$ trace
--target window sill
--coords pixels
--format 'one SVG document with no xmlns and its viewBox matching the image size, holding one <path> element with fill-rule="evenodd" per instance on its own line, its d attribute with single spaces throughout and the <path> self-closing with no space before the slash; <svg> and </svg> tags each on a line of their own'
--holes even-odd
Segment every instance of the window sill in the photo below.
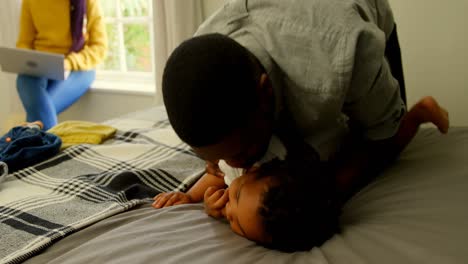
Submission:
<svg viewBox="0 0 468 264">
<path fill-rule="evenodd" d="M 145 82 L 146 83 L 135 81 L 122 81 L 100 80 L 95 80 L 91 86 L 91 90 L 94 92 L 113 93 L 137 95 L 143 95 L 154 96 L 156 92 L 156 88 L 154 84 L 149 83 Z"/>
</svg>

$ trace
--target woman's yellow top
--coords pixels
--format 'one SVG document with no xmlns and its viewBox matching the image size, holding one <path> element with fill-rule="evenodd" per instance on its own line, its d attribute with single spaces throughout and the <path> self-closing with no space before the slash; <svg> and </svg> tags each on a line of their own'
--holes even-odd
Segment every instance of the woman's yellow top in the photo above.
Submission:
<svg viewBox="0 0 468 264">
<path fill-rule="evenodd" d="M 107 36 L 105 28 L 103 15 L 98 0 L 87 0 L 87 7 L 86 22 L 83 30 L 85 34 L 85 44 L 83 48 L 80 52 L 69 52 L 72 44 L 72 39 L 70 21 L 70 0 L 23 0 L 20 22 L 20 31 L 17 43 L 17 48 L 23 48 L 62 54 L 66 55 L 65 62 L 65 68 L 68 70 L 90 70 L 96 68 L 96 65 L 102 62 L 106 54 L 107 48 Z"/>
</svg>

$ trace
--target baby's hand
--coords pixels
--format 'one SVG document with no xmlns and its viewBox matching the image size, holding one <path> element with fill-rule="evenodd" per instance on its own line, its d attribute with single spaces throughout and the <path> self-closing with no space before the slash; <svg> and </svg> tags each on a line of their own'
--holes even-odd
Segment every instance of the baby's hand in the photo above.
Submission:
<svg viewBox="0 0 468 264">
<path fill-rule="evenodd" d="M 215 218 L 220 218 L 224 217 L 224 209 L 226 204 L 229 200 L 229 196 L 228 191 L 227 189 L 217 189 L 214 187 L 210 187 L 205 191 L 204 196 L 204 198 L 205 210 L 207 214 Z"/>
<path fill-rule="evenodd" d="M 168 192 L 166 193 L 161 193 L 157 195 L 153 198 L 154 201 L 152 205 L 155 208 L 169 207 L 170 206 L 189 203 L 193 203 L 192 202 L 191 196 L 187 194 L 182 192 Z"/>
</svg>

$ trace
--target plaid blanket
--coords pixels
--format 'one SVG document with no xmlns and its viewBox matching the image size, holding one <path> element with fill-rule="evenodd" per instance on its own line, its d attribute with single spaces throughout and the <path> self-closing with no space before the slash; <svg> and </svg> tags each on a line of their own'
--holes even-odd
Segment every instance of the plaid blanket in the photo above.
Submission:
<svg viewBox="0 0 468 264">
<path fill-rule="evenodd" d="M 7 176 L 5 181 L 0 186 L 0 263 L 19 263 L 36 254 L 59 239 L 105 218 L 130 209 L 135 206 L 152 200 L 151 198 L 160 192 L 174 190 L 185 190 L 204 172 L 204 162 L 196 157 L 189 147 L 181 142 L 171 128 L 166 118 L 157 121 L 122 118 L 106 123 L 118 129 L 115 137 L 101 145 L 80 145 L 67 149 L 49 160 L 14 173 Z"/>
</svg>

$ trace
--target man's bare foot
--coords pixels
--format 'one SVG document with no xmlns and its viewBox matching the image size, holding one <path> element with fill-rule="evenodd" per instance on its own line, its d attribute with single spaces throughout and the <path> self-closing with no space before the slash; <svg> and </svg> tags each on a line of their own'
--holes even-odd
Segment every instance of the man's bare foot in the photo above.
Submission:
<svg viewBox="0 0 468 264">
<path fill-rule="evenodd" d="M 430 122 L 434 124 L 438 128 L 441 133 L 447 133 L 449 128 L 449 119 L 448 112 L 438 104 L 438 103 L 432 96 L 428 96 L 423 98 L 415 105 L 414 105 L 412 110 L 417 111 L 419 119 L 421 123 L 425 123 Z"/>
</svg>

